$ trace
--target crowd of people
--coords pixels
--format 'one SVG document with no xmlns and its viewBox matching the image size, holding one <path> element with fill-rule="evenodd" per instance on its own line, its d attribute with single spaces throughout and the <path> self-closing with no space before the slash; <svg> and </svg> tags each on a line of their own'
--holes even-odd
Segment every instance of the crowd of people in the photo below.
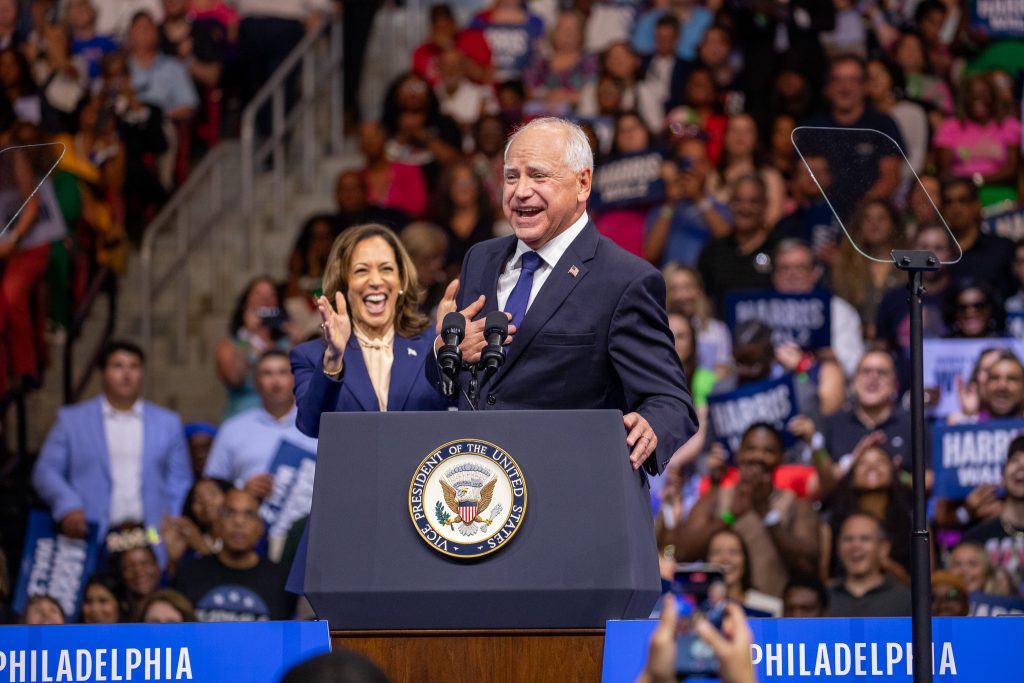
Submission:
<svg viewBox="0 0 1024 683">
<path fill-rule="evenodd" d="M 380 121 L 363 120 L 355 130 L 363 162 L 336 178 L 337 212 L 310 216 L 301 229 L 283 282 L 261 276 L 247 285 L 213 357 L 226 399 L 222 425 L 182 425 L 176 416 L 140 399 L 143 352 L 129 344 L 112 345 L 103 361 L 103 396 L 61 412 L 36 465 L 32 483 L 66 536 L 85 537 L 89 521 L 136 546 L 112 550 L 106 571 L 89 581 L 81 613 L 84 621 L 273 618 L 294 615 L 296 602 L 284 590 L 284 576 L 303 530 L 297 524 L 277 553 L 266 548 L 260 504 L 275 488 L 268 467 L 282 438 L 315 451 L 315 421 L 303 424 L 304 399 L 315 414 L 347 401 L 387 409 L 389 395 L 372 363 L 376 337 L 415 345 L 473 244 L 511 231 L 501 211 L 505 139 L 518 125 L 540 116 L 570 117 L 585 130 L 597 161 L 588 213 L 603 235 L 664 271 L 669 324 L 702 427 L 673 457 L 653 492 L 664 579 L 670 583 L 678 561 L 721 566 L 729 597 L 757 616 L 909 616 L 911 485 L 933 487 L 933 475 L 914 483 L 908 408 L 909 328 L 904 277 L 890 261 L 892 249 L 928 249 L 947 265 L 924 276 L 925 337 L 985 340 L 971 379 L 957 385 L 957 409 L 940 421 L 956 425 L 1024 416 L 1024 365 L 1013 346 L 1007 315 L 1024 309 L 1024 244 L 991 231 L 985 216 L 1021 207 L 1021 39 L 993 40 L 970 25 L 969 3 L 956 0 L 891 0 L 873 3 L 754 0 L 494 0 L 431 7 L 429 35 L 387 91 Z M 227 17 L 216 56 L 233 44 L 238 27 L 221 3 L 164 1 L 165 20 L 139 14 L 123 24 L 130 39 L 124 54 L 103 35 L 89 0 L 70 0 L 63 20 L 46 24 L 46 46 L 69 42 L 68 55 L 50 46 L 43 61 L 62 79 L 92 79 L 75 135 L 90 197 L 128 196 L 127 171 L 125 114 L 105 103 L 108 92 L 164 123 L 194 121 L 203 98 L 148 84 L 169 101 L 152 103 L 133 90 L 166 39 L 176 15 L 193 28 Z M 932 496 L 934 614 L 976 613 L 975 599 L 1019 597 L 1024 575 L 1024 438 L 1007 447 L 1000 481 L 977 486 L 961 501 Z M 729 295 L 746 289 L 795 296 L 827 291 L 830 315 L 829 344 L 812 348 L 781 339 L 769 320 L 728 321 Z M 784 424 L 753 422 L 729 445 L 708 418 L 716 396 L 786 377 L 792 378 L 798 414 Z M 351 267 L 354 253 L 369 242 L 368 258 L 416 279 L 382 278 L 400 291 L 402 312 L 368 339 L 346 327 L 343 312 L 365 322 L 379 314 Z M 334 369 L 367 359 L 365 395 L 329 394 L 318 372 L 289 372 L 288 351 L 326 333 Z M 41 86 L 24 96 L 29 79 L 12 75 L 25 48 L 0 54 L 0 74 L 14 115 L 36 127 L 66 115 Z M 142 470 L 108 477 L 99 463 L 72 468 L 81 441 L 105 435 L 119 449 L 145 449 Z M 168 73 L 210 85 L 198 47 L 208 38 L 177 41 L 176 56 L 163 56 Z M 37 624 L 60 616 L 42 596 L 31 602 L 24 620 Z M 790 137 L 799 125 L 839 132 L 809 139 L 798 155 Z M 367 224 L 387 225 L 401 241 L 370 231 L 344 241 Z M 133 482 L 144 491 L 140 501 L 117 495 Z M 881 132 L 892 144 L 858 134 L 863 128 Z"/>
</svg>

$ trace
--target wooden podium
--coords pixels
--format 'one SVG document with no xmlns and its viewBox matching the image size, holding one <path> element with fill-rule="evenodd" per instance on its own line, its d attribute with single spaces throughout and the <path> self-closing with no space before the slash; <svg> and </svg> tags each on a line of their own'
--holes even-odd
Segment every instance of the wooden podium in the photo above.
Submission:
<svg viewBox="0 0 1024 683">
<path fill-rule="evenodd" d="M 554 681 L 588 683 L 600 683 L 604 640 L 604 629 L 524 629 L 520 630 L 483 630 L 331 631 L 332 646 L 362 653 L 379 665 L 394 683 L 420 682 L 475 681 L 493 683 L 509 683 Z"/>
</svg>

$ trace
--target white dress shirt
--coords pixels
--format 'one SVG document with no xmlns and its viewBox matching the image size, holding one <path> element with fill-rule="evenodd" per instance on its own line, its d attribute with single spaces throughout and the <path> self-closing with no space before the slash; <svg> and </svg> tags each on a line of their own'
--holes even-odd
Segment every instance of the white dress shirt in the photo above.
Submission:
<svg viewBox="0 0 1024 683">
<path fill-rule="evenodd" d="M 542 260 L 533 276 L 532 288 L 528 299 L 527 312 L 553 269 L 570 245 L 587 225 L 590 219 L 585 211 L 576 222 L 563 232 L 553 238 L 536 251 Z M 503 268 L 497 282 L 497 302 L 499 310 L 504 310 L 509 297 L 520 275 L 522 263 L 522 255 L 531 249 L 522 240 L 518 240 L 515 252 Z"/>
<path fill-rule="evenodd" d="M 128 411 L 115 410 L 104 396 L 102 400 L 102 410 L 105 436 L 110 460 L 111 494 L 109 509 L 109 523 L 111 527 L 126 522 L 143 522 L 142 486 L 143 428 L 143 403 L 141 399 L 136 401 Z"/>
</svg>

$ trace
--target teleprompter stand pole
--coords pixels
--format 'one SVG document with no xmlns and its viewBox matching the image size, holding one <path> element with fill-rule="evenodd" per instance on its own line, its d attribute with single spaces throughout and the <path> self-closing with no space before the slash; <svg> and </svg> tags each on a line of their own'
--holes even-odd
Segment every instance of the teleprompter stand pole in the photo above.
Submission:
<svg viewBox="0 0 1024 683">
<path fill-rule="evenodd" d="M 930 561 L 929 535 L 926 514 L 925 468 L 924 436 L 925 432 L 924 415 L 922 313 L 923 272 L 939 270 L 940 261 L 931 251 L 893 250 L 892 257 L 896 267 L 908 274 L 908 299 L 910 320 L 911 398 L 911 430 L 913 465 L 913 506 L 911 544 L 911 562 L 913 683 L 932 683 Z"/>
</svg>

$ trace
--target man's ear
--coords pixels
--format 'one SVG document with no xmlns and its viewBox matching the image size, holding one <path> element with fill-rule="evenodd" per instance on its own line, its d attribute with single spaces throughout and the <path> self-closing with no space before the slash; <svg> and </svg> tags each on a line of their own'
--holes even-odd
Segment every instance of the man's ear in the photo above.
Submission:
<svg viewBox="0 0 1024 683">
<path fill-rule="evenodd" d="M 592 169 L 585 168 L 577 174 L 576 180 L 577 186 L 578 201 L 585 202 L 590 196 L 592 188 L 592 180 L 593 173 Z"/>
</svg>

